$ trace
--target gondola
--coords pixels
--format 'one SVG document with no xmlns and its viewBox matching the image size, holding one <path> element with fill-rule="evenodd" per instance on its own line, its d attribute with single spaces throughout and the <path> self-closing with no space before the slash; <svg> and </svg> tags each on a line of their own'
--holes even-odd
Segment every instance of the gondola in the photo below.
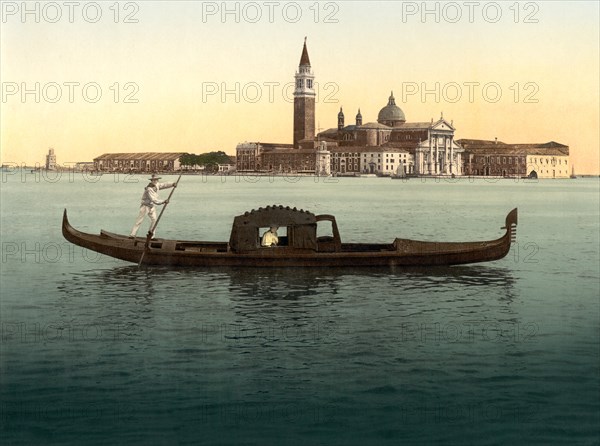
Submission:
<svg viewBox="0 0 600 446">
<path fill-rule="evenodd" d="M 193 241 L 162 239 L 130 238 L 126 236 L 103 231 L 98 235 L 81 232 L 70 225 L 65 208 L 62 223 L 62 233 L 67 240 L 78 246 L 125 261 L 147 265 L 207 267 L 375 267 L 457 265 L 497 260 L 506 256 L 516 235 L 517 209 L 513 209 L 505 218 L 504 234 L 496 240 L 468 242 L 431 242 L 397 238 L 391 243 L 342 243 L 335 217 L 331 215 L 317 215 L 305 210 L 275 205 L 247 212 L 234 218 L 229 242 Z M 264 229 L 274 225 L 282 229 L 277 246 L 261 247 L 261 236 Z M 317 226 L 328 225 L 330 235 L 318 236 Z"/>
</svg>

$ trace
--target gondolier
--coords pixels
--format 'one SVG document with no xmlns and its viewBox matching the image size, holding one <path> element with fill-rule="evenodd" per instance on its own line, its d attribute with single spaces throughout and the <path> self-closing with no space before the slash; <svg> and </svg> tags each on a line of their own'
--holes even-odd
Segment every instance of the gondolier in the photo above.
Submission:
<svg viewBox="0 0 600 446">
<path fill-rule="evenodd" d="M 169 200 L 160 200 L 158 194 L 158 190 L 165 189 L 178 186 L 176 182 L 168 183 L 158 183 L 160 178 L 153 173 L 152 176 L 149 180 L 150 182 L 145 188 L 141 200 L 141 204 L 138 216 L 130 234 L 129 238 L 135 238 L 138 230 L 143 221 L 146 214 L 148 214 L 150 221 L 150 231 L 152 231 L 157 219 L 155 206 L 167 204 Z"/>
</svg>

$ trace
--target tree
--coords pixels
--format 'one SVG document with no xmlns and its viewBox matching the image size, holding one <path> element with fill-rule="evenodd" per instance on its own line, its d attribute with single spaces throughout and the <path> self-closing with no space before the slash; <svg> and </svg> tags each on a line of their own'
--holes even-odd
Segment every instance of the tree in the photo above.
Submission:
<svg viewBox="0 0 600 446">
<path fill-rule="evenodd" d="M 230 157 L 222 151 L 214 151 L 212 152 L 204 153 L 199 155 L 191 154 L 187 154 L 181 155 L 179 159 L 182 166 L 192 166 L 197 165 L 205 167 L 206 171 L 211 172 L 217 172 L 219 164 L 231 164 L 232 162 Z"/>
</svg>

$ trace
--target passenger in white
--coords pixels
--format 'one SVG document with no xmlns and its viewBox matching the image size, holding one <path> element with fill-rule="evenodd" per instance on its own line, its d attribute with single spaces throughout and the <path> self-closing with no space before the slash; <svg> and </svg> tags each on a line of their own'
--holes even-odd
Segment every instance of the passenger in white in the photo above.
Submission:
<svg viewBox="0 0 600 446">
<path fill-rule="evenodd" d="M 277 246 L 279 240 L 278 239 L 277 231 L 279 227 L 275 225 L 271 225 L 269 230 L 264 233 L 262 237 L 261 246 L 266 247 L 273 247 Z"/>
<path fill-rule="evenodd" d="M 145 187 L 141 200 L 141 204 L 139 214 L 130 234 L 130 238 L 135 238 L 137 232 L 146 214 L 148 214 L 150 221 L 150 231 L 152 231 L 152 237 L 154 236 L 153 229 L 157 219 L 155 206 L 167 204 L 168 200 L 160 201 L 158 194 L 158 190 L 167 188 L 176 187 L 177 183 L 160 183 L 157 181 L 161 178 L 153 174 L 150 179 L 150 183 Z"/>
</svg>

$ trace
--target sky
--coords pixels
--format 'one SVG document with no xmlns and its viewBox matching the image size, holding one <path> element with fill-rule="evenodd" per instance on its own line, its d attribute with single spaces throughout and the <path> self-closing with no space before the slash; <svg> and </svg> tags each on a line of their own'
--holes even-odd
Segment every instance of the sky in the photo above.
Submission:
<svg viewBox="0 0 600 446">
<path fill-rule="evenodd" d="M 17 2 L 3 2 L 0 36 L 0 78 L 3 90 L 0 111 L 0 162 L 40 165 L 50 147 L 55 149 L 59 165 L 90 160 L 106 152 L 181 152 L 202 153 L 219 149 L 234 156 L 237 143 L 248 141 L 292 143 L 293 119 L 292 85 L 305 36 L 317 87 L 316 126 L 322 130 L 337 126 L 337 114 L 341 106 L 350 125 L 360 107 L 364 123 L 376 121 L 392 90 L 409 123 L 436 120 L 442 115 L 456 127 L 455 138 L 494 139 L 509 143 L 540 143 L 555 141 L 570 146 L 571 160 L 578 174 L 600 174 L 599 2 L 547 1 L 525 2 L 288 2 L 284 1 L 262 2 Z"/>
</svg>

